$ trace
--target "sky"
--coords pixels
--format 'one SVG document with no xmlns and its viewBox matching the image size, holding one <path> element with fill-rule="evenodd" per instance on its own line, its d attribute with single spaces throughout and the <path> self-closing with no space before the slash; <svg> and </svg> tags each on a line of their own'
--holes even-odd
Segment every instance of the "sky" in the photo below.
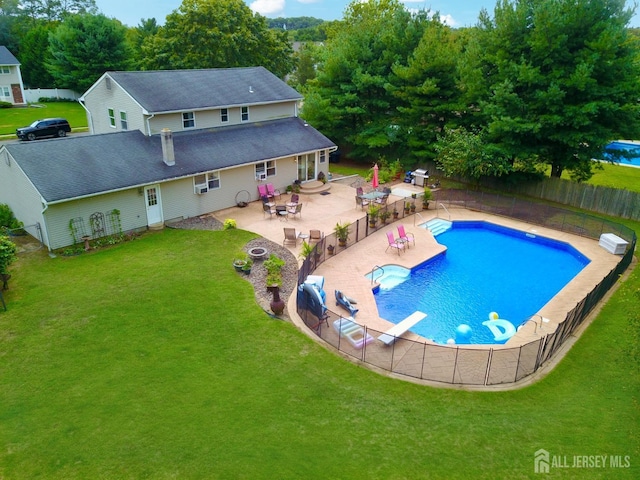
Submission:
<svg viewBox="0 0 640 480">
<path fill-rule="evenodd" d="M 350 0 L 245 0 L 252 10 L 259 13 L 268 18 L 308 16 L 326 20 L 337 20 L 343 18 L 343 13 Z M 165 17 L 181 5 L 182 0 L 96 0 L 96 4 L 100 11 L 108 17 L 116 18 L 126 25 L 131 26 L 139 26 L 141 18 L 155 18 L 158 24 L 164 24 Z M 480 10 L 484 7 L 491 15 L 497 0 L 402 0 L 409 9 L 428 9 L 434 12 L 439 12 L 442 19 L 448 24 L 454 27 L 468 27 L 476 24 Z M 640 15 L 635 14 L 630 25 L 636 27 L 640 26 Z"/>
</svg>

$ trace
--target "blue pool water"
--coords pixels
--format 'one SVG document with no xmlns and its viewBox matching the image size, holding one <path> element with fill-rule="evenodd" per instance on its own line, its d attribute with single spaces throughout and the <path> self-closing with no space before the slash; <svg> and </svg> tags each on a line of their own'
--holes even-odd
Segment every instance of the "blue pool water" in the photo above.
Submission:
<svg viewBox="0 0 640 480">
<path fill-rule="evenodd" d="M 640 145 L 636 144 L 621 142 L 612 142 L 605 147 L 608 150 L 613 150 L 620 153 L 621 157 L 616 157 L 608 153 L 604 153 L 604 159 L 617 162 L 623 165 L 627 165 L 640 167 L 640 156 L 636 157 L 632 155 L 640 155 Z M 633 154 L 631 155 L 624 155 L 626 154 Z"/>
<path fill-rule="evenodd" d="M 409 276 L 407 270 L 396 266 L 383 267 L 386 278 L 378 279 L 380 271 L 372 273 L 381 284 L 374 292 L 380 316 L 396 324 L 415 311 L 427 312 L 427 317 L 410 330 L 444 345 L 450 338 L 459 343 L 488 344 L 498 343 L 487 326 L 482 325 L 492 311 L 498 313 L 500 319 L 507 319 L 516 327 L 539 310 L 588 264 L 589 260 L 568 244 L 484 222 L 466 222 L 454 222 L 452 229 L 437 236 L 438 242 L 447 246 L 447 252 L 414 268 Z M 471 326 L 471 335 L 467 340 L 455 334 L 460 323 Z"/>
</svg>

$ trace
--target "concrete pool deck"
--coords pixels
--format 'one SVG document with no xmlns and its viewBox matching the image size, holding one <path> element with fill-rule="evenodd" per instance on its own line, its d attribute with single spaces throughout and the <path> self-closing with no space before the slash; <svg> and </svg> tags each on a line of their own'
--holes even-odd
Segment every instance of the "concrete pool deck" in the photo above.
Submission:
<svg viewBox="0 0 640 480">
<path fill-rule="evenodd" d="M 553 332 L 570 311 L 620 262 L 622 256 L 610 254 L 594 240 L 507 218 L 461 208 L 448 207 L 448 211 L 431 209 L 388 224 L 373 234 L 336 255 L 327 257 L 313 274 L 325 277 L 324 289 L 327 295 L 327 306 L 334 312 L 348 316 L 344 309 L 335 305 L 334 290 L 339 290 L 357 301 L 357 322 L 379 332 L 387 331 L 393 324 L 379 317 L 371 282 L 365 276 L 376 266 L 394 264 L 410 268 L 446 250 L 428 230 L 416 226 L 438 216 L 449 220 L 481 220 L 569 243 L 591 260 L 583 270 L 536 314 L 550 321 L 541 323 L 538 316 L 535 322 L 528 322 L 505 345 L 464 345 L 468 349 L 506 349 L 527 343 Z M 213 213 L 221 222 L 226 218 L 234 218 L 240 228 L 252 231 L 280 244 L 284 238 L 283 227 L 294 227 L 299 232 L 307 233 L 311 229 L 318 229 L 329 235 L 338 221 L 351 223 L 364 216 L 365 212 L 355 206 L 355 188 L 347 182 L 332 182 L 330 195 L 301 195 L 300 201 L 303 205 L 301 218 L 291 218 L 287 221 L 263 216 L 261 202 L 253 202 L 246 208 L 231 208 Z M 392 230 L 396 235 L 400 223 L 415 236 L 415 245 L 399 255 L 395 250 L 387 249 L 386 232 Z M 288 309 L 292 322 L 316 340 L 316 334 L 310 331 L 296 313 L 294 294 L 288 300 Z M 422 193 L 422 188 L 407 184 L 396 185 L 405 194 L 411 192 Z M 429 343 L 430 341 L 408 331 L 403 337 Z M 302 241 L 287 248 L 298 258 Z M 399 200 L 403 197 L 391 195 L 390 202 Z M 283 195 L 282 204 L 289 198 Z"/>
</svg>

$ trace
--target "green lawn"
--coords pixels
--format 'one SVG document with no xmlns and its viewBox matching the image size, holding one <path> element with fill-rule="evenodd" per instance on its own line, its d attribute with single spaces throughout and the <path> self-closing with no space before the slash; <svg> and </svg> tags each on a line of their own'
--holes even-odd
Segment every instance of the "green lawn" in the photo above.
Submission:
<svg viewBox="0 0 640 480">
<path fill-rule="evenodd" d="M 53 117 L 62 117 L 68 120 L 74 132 L 83 131 L 88 131 L 88 126 L 86 112 L 82 106 L 77 102 L 51 102 L 23 108 L 0 109 L 0 135 L 15 135 L 16 128 L 24 127 L 39 119 Z"/>
<path fill-rule="evenodd" d="M 423 386 L 388 378 L 353 364 L 317 344 L 288 323 L 271 318 L 255 304 L 251 286 L 230 266 L 235 251 L 254 235 L 238 230 L 211 232 L 166 229 L 114 247 L 74 257 L 51 258 L 44 252 L 23 255 L 11 268 L 13 277 L 5 294 L 9 310 L 0 314 L 0 479 L 168 478 L 295 479 L 544 478 L 534 474 L 534 452 L 541 448 L 572 461 L 574 455 L 631 455 L 631 469 L 551 469 L 551 478 L 640 478 L 637 329 L 629 326 L 629 316 L 638 310 L 640 275 L 638 268 L 622 285 L 560 365 L 543 380 L 519 391 L 482 393 Z"/>
</svg>

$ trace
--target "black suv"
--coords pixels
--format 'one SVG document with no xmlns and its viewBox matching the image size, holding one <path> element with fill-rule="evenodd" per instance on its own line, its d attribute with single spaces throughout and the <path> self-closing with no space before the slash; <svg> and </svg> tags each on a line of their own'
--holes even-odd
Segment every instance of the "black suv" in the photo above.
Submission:
<svg viewBox="0 0 640 480">
<path fill-rule="evenodd" d="M 22 140 L 35 140 L 36 138 L 54 136 L 61 137 L 65 137 L 67 133 L 71 132 L 71 128 L 67 120 L 63 118 L 49 118 L 34 121 L 30 126 L 16 129 L 16 135 Z"/>
</svg>

